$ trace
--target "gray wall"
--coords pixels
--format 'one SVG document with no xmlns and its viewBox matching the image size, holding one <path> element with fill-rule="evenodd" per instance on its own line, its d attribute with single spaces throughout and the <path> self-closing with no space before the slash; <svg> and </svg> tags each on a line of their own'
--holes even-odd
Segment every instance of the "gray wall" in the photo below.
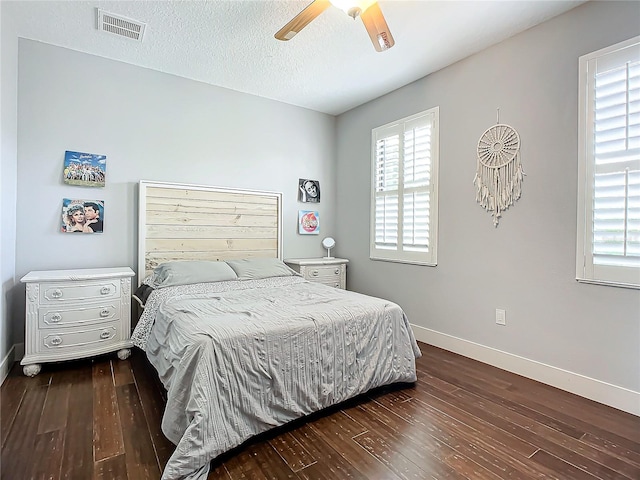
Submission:
<svg viewBox="0 0 640 480">
<path fill-rule="evenodd" d="M 16 279 L 32 270 L 127 266 L 137 270 L 137 182 L 142 179 L 278 191 L 283 193 L 284 256 L 318 256 L 324 253 L 319 241 L 323 235 L 335 234 L 335 118 L 321 113 L 46 44 L 19 39 L 17 219 Z M 72 235 L 59 233 L 63 197 L 105 200 L 105 233 L 90 235 Z M 65 149 L 107 155 L 107 186 L 102 188 L 68 186 L 61 181 Z M 317 207 L 320 212 L 322 236 L 301 236 L 297 234 L 297 211 L 308 205 L 297 202 L 298 180 L 302 177 L 320 180 L 322 201 Z M 22 342 L 24 321 L 20 317 L 14 333 L 14 342 Z M 14 288 L 16 304 L 24 305 L 22 285 Z"/>
<path fill-rule="evenodd" d="M 577 158 L 578 57 L 640 34 L 640 2 L 590 2 L 427 77 L 338 117 L 337 239 L 341 255 L 350 258 L 348 288 L 394 300 L 404 308 L 413 324 L 640 392 L 640 291 L 582 284 L 575 281 Z M 440 106 L 440 163 L 438 267 L 426 267 L 369 260 L 370 152 L 371 128 L 435 106 Z M 475 202 L 474 179 L 477 141 L 484 130 L 495 123 L 498 106 L 501 122 L 513 126 L 521 136 L 521 157 L 526 175 L 521 199 L 505 213 L 497 229 L 493 227 L 491 216 Z M 495 308 L 506 308 L 507 326 L 495 325 Z"/>
<path fill-rule="evenodd" d="M 13 345 L 13 338 L 11 317 L 12 305 L 11 293 L 14 287 L 15 279 L 16 213 L 16 184 L 17 154 L 17 62 L 18 42 L 11 18 L 0 2 L 0 137 L 0 282 L 1 286 L 0 305 L 0 363 L 4 360 Z"/>
</svg>

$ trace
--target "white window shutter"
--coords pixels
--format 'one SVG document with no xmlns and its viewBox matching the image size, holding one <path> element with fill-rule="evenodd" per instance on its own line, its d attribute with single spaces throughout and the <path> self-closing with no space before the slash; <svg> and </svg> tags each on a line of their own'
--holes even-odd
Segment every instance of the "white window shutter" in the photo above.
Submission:
<svg viewBox="0 0 640 480">
<path fill-rule="evenodd" d="M 580 62 L 580 117 L 581 121 L 580 164 L 577 265 L 576 270 L 578 280 L 640 288 L 640 36 L 627 42 L 581 57 Z"/>
<path fill-rule="evenodd" d="M 437 145 L 438 121 L 438 107 L 375 129 L 372 133 L 373 162 L 374 174 L 373 181 L 371 249 L 370 255 L 373 259 L 432 265 L 436 265 L 437 189 L 433 179 L 437 177 L 438 150 Z"/>
</svg>

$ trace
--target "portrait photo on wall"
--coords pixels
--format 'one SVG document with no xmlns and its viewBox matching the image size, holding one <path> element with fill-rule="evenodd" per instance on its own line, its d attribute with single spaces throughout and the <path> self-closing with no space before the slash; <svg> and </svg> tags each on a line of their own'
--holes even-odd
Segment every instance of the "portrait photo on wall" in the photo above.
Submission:
<svg viewBox="0 0 640 480">
<path fill-rule="evenodd" d="M 94 187 L 104 187 L 106 182 L 106 155 L 102 155 L 70 151 L 65 152 L 63 177 L 65 183 L 72 185 Z"/>
<path fill-rule="evenodd" d="M 299 234 L 319 234 L 320 228 L 319 212 L 313 211 L 300 210 L 298 216 Z"/>
<path fill-rule="evenodd" d="M 104 207 L 104 202 L 101 200 L 88 200 L 68 199 L 64 198 L 62 208 L 62 218 L 61 231 L 64 233 L 103 233 Z"/>
<path fill-rule="evenodd" d="M 299 179 L 299 201 L 306 203 L 320 203 L 320 188 L 319 181 L 306 179 Z"/>
</svg>

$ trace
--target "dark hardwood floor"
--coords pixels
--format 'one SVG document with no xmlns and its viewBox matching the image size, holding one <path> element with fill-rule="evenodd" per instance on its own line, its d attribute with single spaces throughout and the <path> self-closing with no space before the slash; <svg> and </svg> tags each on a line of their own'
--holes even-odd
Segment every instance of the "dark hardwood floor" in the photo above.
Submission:
<svg viewBox="0 0 640 480">
<path fill-rule="evenodd" d="M 380 389 L 332 409 L 260 436 L 213 461 L 209 479 L 382 479 L 386 480 L 417 479 L 640 479 L 640 418 L 422 343 L 423 357 L 417 361 L 419 379 L 415 385 Z M 39 479 L 158 479 L 174 447 L 159 430 L 166 396 L 141 352 L 137 351 L 129 360 L 119 361 L 115 355 L 88 360 L 46 365 L 36 378 L 25 378 L 17 363 L 1 388 L 1 479 L 6 480 Z"/>
</svg>

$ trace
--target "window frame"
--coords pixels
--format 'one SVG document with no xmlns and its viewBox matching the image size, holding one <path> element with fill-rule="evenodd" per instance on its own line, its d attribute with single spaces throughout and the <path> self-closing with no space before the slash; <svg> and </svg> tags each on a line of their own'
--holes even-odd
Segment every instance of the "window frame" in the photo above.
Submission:
<svg viewBox="0 0 640 480">
<path fill-rule="evenodd" d="M 438 191 L 439 159 L 439 107 L 437 106 L 372 129 L 371 140 L 371 176 L 370 183 L 371 193 L 370 216 L 370 260 L 383 261 L 429 266 L 437 266 L 438 220 Z M 378 133 L 397 129 L 400 134 L 400 150 L 403 151 L 404 143 L 405 124 L 416 124 L 421 117 L 426 117 L 431 124 L 431 140 L 430 181 L 428 190 L 429 200 L 429 239 L 428 252 L 408 251 L 403 249 L 403 237 L 402 222 L 404 206 L 404 175 L 403 171 L 404 157 L 404 152 L 400 153 L 398 180 L 398 244 L 396 249 L 381 249 L 376 246 L 376 202 L 377 158 L 376 154 Z"/>
<path fill-rule="evenodd" d="M 590 108 L 595 94 L 594 80 L 596 72 L 588 68 L 599 59 L 612 62 L 613 66 L 623 65 L 619 60 L 610 60 L 613 55 L 624 56 L 622 50 L 640 48 L 640 35 L 630 39 L 579 57 L 578 162 L 577 229 L 576 254 L 576 281 L 584 283 L 640 289 L 640 267 L 630 266 L 603 265 L 594 262 L 593 244 L 594 192 L 595 171 L 594 138 L 594 108 Z M 626 57 L 631 58 L 634 50 L 628 50 Z M 610 58 L 605 60 L 606 55 Z"/>
</svg>

